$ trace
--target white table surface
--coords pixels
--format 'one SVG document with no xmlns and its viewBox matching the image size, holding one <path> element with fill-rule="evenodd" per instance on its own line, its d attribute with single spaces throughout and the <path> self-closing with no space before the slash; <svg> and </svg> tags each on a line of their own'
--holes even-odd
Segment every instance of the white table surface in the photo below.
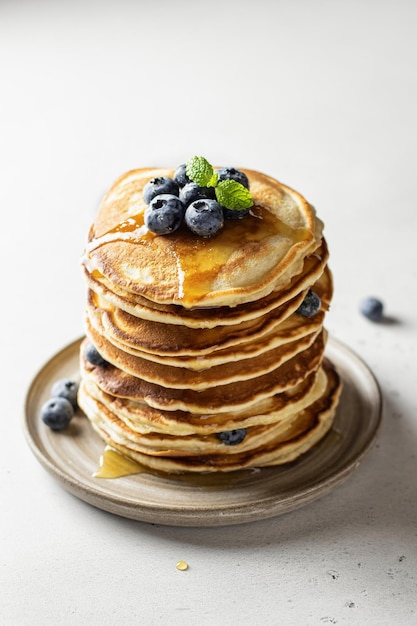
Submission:
<svg viewBox="0 0 417 626">
<path fill-rule="evenodd" d="M 405 625 L 417 624 L 417 366 L 416 306 L 417 302 L 417 125 L 417 4 L 411 1 L 219 1 L 16 2 L 0 3 L 0 57 L 1 279 L 2 435 L 0 465 L 0 623 L 8 625 L 298 624 Z M 383 425 L 375 447 L 345 483 L 315 503 L 277 518 L 221 528 L 182 528 L 136 522 L 105 513 L 68 494 L 36 461 L 22 434 L 23 399 L 34 375 L 51 356 L 81 334 L 85 292 L 78 261 L 100 196 L 118 175 L 131 168 L 154 165 L 176 166 L 194 154 L 202 154 L 215 163 L 261 169 L 299 190 L 315 205 L 326 226 L 336 289 L 326 328 L 359 354 L 376 374 L 384 394 Z M 358 302 L 368 294 L 380 297 L 386 306 L 387 323 L 373 324 L 358 314 Z M 186 573 L 175 569 L 180 558 L 190 563 Z"/>
</svg>

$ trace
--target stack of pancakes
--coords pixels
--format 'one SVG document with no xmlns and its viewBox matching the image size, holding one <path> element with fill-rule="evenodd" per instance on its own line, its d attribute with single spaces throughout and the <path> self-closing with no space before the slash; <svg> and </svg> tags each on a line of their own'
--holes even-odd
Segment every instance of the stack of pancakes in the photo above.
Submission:
<svg viewBox="0 0 417 626">
<path fill-rule="evenodd" d="M 254 203 L 248 216 L 226 221 L 221 232 L 211 238 L 199 238 L 184 227 L 165 237 L 150 233 L 144 224 L 143 186 L 154 176 L 173 176 L 174 170 L 160 169 L 134 169 L 117 180 L 104 199 L 91 229 L 82 263 L 88 287 L 85 327 L 87 336 L 81 347 L 81 378 L 79 404 L 102 439 L 115 450 L 153 470 L 168 472 L 214 472 L 289 463 L 311 448 L 331 428 L 342 385 L 333 365 L 323 356 L 327 337 L 322 324 L 332 296 L 332 278 L 327 266 L 328 252 L 314 208 L 299 194 L 266 175 L 245 169 Z M 320 297 L 321 309 L 308 318 L 297 312 L 310 289 Z M 94 366 L 86 357 L 86 347 L 92 342 L 106 363 Z"/>
</svg>

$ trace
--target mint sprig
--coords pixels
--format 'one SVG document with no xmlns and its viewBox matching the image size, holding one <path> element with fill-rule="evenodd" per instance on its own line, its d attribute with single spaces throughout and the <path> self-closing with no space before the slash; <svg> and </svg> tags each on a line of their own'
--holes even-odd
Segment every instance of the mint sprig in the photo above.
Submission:
<svg viewBox="0 0 417 626">
<path fill-rule="evenodd" d="M 213 167 L 211 165 L 204 157 L 194 156 L 186 163 L 186 173 L 189 178 L 200 186 L 203 187 L 215 187 L 218 180 L 218 175 L 214 173 Z"/>
<path fill-rule="evenodd" d="M 218 176 L 211 165 L 204 157 L 198 156 L 194 156 L 186 163 L 186 174 L 192 181 L 202 187 L 214 187 L 217 201 L 224 207 L 230 210 L 244 210 L 253 206 L 253 199 L 248 189 L 243 185 L 237 181 L 229 179 L 219 181 Z"/>
<path fill-rule="evenodd" d="M 228 209 L 238 211 L 247 209 L 253 206 L 253 201 L 249 190 L 240 183 L 234 180 L 221 180 L 215 188 L 215 193 L 217 201 Z"/>
</svg>

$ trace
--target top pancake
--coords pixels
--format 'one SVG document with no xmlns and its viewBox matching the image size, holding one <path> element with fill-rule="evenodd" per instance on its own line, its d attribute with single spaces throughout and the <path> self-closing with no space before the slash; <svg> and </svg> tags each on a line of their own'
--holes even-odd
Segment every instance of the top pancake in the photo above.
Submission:
<svg viewBox="0 0 417 626">
<path fill-rule="evenodd" d="M 302 271 L 305 258 L 321 246 L 322 224 L 315 214 L 314 208 L 299 194 L 281 183 L 263 174 L 249 170 L 243 170 L 250 180 L 250 190 L 254 203 L 249 216 L 236 220 L 227 220 L 222 231 L 212 238 L 197 237 L 184 227 L 167 236 L 159 236 L 149 232 L 144 224 L 145 203 L 142 196 L 143 186 L 155 176 L 173 176 L 174 170 L 145 168 L 130 171 L 117 180 L 104 199 L 91 229 L 83 263 L 88 273 L 99 283 L 114 285 L 116 294 L 125 294 L 130 300 L 134 295 L 158 304 L 179 305 L 185 308 L 223 306 L 232 307 L 257 300 L 289 285 L 293 277 Z"/>
</svg>

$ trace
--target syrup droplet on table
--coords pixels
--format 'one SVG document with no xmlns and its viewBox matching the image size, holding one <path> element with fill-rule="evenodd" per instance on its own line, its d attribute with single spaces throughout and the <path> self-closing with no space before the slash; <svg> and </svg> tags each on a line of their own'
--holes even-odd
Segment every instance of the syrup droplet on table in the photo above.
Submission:
<svg viewBox="0 0 417 626">
<path fill-rule="evenodd" d="M 182 560 L 181 560 L 177 562 L 176 567 L 177 569 L 181 571 L 185 571 L 187 570 L 189 566 L 187 562 Z"/>
</svg>

